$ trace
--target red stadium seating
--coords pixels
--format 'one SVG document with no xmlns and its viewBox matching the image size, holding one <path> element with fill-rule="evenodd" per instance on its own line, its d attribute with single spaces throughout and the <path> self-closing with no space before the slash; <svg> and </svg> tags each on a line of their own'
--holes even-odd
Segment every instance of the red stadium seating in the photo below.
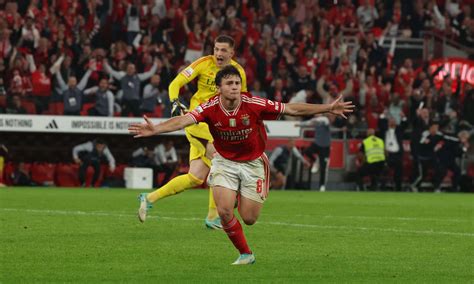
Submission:
<svg viewBox="0 0 474 284">
<path fill-rule="evenodd" d="M 7 162 L 9 163 L 6 163 L 3 170 L 4 182 L 7 185 L 12 185 L 12 173 L 13 173 L 15 169 L 15 165 L 11 162 Z"/>
<path fill-rule="evenodd" d="M 104 165 L 101 165 L 100 173 L 98 178 L 95 184 L 92 184 L 92 180 L 94 172 L 93 168 L 92 167 L 88 167 L 86 171 L 86 175 L 85 184 L 86 187 L 99 187 L 101 184 L 104 178 L 105 172 L 108 171 L 108 166 Z"/>
<path fill-rule="evenodd" d="M 93 103 L 85 103 L 82 107 L 82 109 L 80 113 L 82 114 L 80 115 L 87 116 L 88 114 L 89 109 L 93 108 L 96 105 Z"/>
<path fill-rule="evenodd" d="M 31 167 L 31 180 L 35 183 L 41 185 L 53 185 L 55 180 L 56 164 L 48 163 L 34 163 Z"/>
<path fill-rule="evenodd" d="M 342 141 L 332 141 L 331 144 L 330 158 L 329 163 L 329 167 L 332 169 L 343 169 L 345 165 L 344 160 L 344 142 Z"/>
<path fill-rule="evenodd" d="M 360 139 L 350 139 L 352 140 L 348 140 L 348 153 L 351 154 L 356 154 L 360 151 L 360 147 L 361 141 Z"/>
<path fill-rule="evenodd" d="M 22 106 L 26 111 L 29 114 L 36 114 L 36 107 L 34 103 L 28 100 L 22 100 Z"/>
<path fill-rule="evenodd" d="M 62 115 L 64 112 L 64 103 L 62 102 L 54 102 L 49 104 L 49 108 L 48 112 L 53 115 Z"/>
<path fill-rule="evenodd" d="M 123 178 L 124 170 L 127 166 L 128 165 L 123 164 L 119 164 L 118 166 L 117 164 L 115 171 L 111 173 L 109 168 L 107 165 L 105 168 L 104 177 L 110 177 L 119 178 Z"/>
<path fill-rule="evenodd" d="M 78 177 L 78 167 L 80 167 L 76 164 L 65 164 L 61 163 L 57 165 L 56 170 L 56 175 L 55 182 L 57 186 L 66 187 L 75 187 L 80 186 L 79 180 Z"/>
<path fill-rule="evenodd" d="M 56 186 L 74 187 L 81 186 L 78 178 L 79 169 L 79 165 L 75 164 L 58 164 L 56 171 Z M 118 165 L 114 173 L 110 173 L 107 165 L 101 165 L 101 172 L 97 181 L 95 185 L 92 185 L 93 171 L 93 167 L 88 167 L 86 171 L 85 186 L 88 187 L 96 187 L 100 186 L 104 178 L 108 176 L 121 177 L 123 176 L 123 171 L 126 165 Z"/>
<path fill-rule="evenodd" d="M 151 113 L 143 113 L 149 117 L 158 117 L 156 118 L 162 117 L 162 115 L 163 109 L 161 105 L 157 105 L 155 108 L 153 113 L 149 112 Z"/>
<path fill-rule="evenodd" d="M 470 177 L 474 177 L 474 162 L 472 165 L 471 163 L 468 167 L 467 171 L 467 175 Z"/>
</svg>

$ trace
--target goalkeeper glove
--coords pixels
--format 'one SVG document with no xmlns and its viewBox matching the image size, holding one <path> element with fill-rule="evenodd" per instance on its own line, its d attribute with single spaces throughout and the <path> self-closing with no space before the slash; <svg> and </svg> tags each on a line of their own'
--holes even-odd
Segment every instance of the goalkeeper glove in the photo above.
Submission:
<svg viewBox="0 0 474 284">
<path fill-rule="evenodd" d="M 188 110 L 186 106 L 179 101 L 179 99 L 175 99 L 177 100 L 172 101 L 172 105 L 171 114 L 172 117 L 184 115 Z"/>
</svg>

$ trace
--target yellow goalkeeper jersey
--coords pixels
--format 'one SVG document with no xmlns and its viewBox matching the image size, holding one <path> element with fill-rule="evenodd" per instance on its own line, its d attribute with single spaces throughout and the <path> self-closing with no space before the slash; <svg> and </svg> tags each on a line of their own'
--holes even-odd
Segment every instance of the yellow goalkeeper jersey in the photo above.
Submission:
<svg viewBox="0 0 474 284">
<path fill-rule="evenodd" d="M 197 84 L 198 84 L 198 91 L 192 96 L 190 104 L 190 111 L 200 104 L 205 102 L 214 95 L 216 95 L 217 89 L 215 82 L 215 77 L 220 68 L 216 65 L 214 55 L 208 55 L 200 58 L 192 63 L 180 72 L 172 82 L 169 87 L 169 96 L 171 101 L 172 101 L 178 98 L 180 88 L 194 79 L 199 76 Z M 246 78 L 244 69 L 235 60 L 231 60 L 230 64 L 236 67 L 240 72 L 242 79 L 242 91 L 246 92 L 247 90 Z"/>
</svg>

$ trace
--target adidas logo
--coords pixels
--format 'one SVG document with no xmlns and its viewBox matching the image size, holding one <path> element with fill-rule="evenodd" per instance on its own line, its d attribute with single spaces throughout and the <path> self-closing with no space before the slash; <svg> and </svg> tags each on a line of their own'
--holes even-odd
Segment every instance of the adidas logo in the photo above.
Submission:
<svg viewBox="0 0 474 284">
<path fill-rule="evenodd" d="M 216 123 L 213 125 L 216 127 L 221 127 L 222 125 L 222 123 L 220 121 Z"/>
<path fill-rule="evenodd" d="M 54 119 L 47 125 L 46 129 L 57 129 L 59 128 L 55 120 Z"/>
</svg>

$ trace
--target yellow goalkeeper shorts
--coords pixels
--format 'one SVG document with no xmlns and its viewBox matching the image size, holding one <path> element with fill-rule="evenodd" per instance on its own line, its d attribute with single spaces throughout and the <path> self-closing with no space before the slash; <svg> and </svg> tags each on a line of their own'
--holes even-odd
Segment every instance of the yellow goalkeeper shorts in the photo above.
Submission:
<svg viewBox="0 0 474 284">
<path fill-rule="evenodd" d="M 212 134 L 211 136 L 208 125 L 205 123 L 200 123 L 189 126 L 185 128 L 186 137 L 190 143 L 190 148 L 189 161 L 198 159 L 202 159 L 205 164 L 210 167 L 212 162 L 206 157 L 206 148 L 207 142 L 213 142 Z"/>
</svg>

